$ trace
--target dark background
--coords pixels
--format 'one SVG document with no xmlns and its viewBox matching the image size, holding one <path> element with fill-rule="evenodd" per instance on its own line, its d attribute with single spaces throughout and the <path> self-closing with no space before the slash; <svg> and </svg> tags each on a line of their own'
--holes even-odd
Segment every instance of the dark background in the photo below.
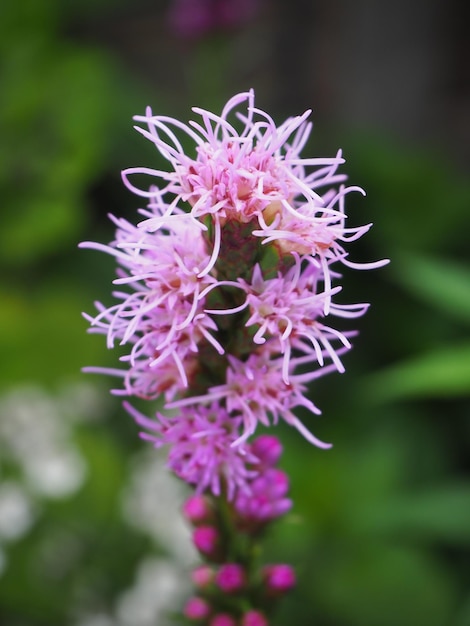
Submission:
<svg viewBox="0 0 470 626">
<path fill-rule="evenodd" d="M 374 229 L 350 249 L 353 260 L 393 259 L 389 267 L 372 272 L 346 271 L 344 301 L 371 301 L 371 311 L 355 325 L 361 332 L 346 360 L 347 373 L 319 380 L 310 392 L 324 413 L 312 427 L 316 435 L 335 444 L 331 452 L 316 450 L 284 425 L 277 430 L 286 445 L 283 466 L 292 477 L 293 513 L 274 528 L 266 544 L 265 558 L 295 563 L 300 585 L 280 607 L 276 624 L 335 626 L 469 626 L 470 483 L 468 473 L 470 362 L 470 271 L 468 266 L 470 122 L 468 3 L 461 0 L 287 2 L 235 0 L 175 3 L 135 0 L 34 1 L 1 0 L 0 7 L 0 394 L 0 623 L 9 626 L 162 626 L 175 623 L 164 611 L 178 608 L 188 592 L 183 582 L 194 557 L 174 532 L 185 491 L 162 478 L 161 457 L 138 438 L 135 426 L 107 390 L 114 382 L 80 374 L 82 365 L 116 365 L 117 354 L 106 351 L 102 338 L 87 335 L 81 310 L 92 311 L 94 299 L 110 301 L 113 260 L 76 248 L 80 240 L 110 241 L 114 234 L 107 213 L 134 219 L 139 203 L 120 183 L 121 168 L 154 163 L 154 150 L 132 128 L 132 117 L 151 105 L 155 112 L 188 120 L 195 105 L 218 111 L 230 96 L 253 86 L 257 104 L 279 121 L 312 107 L 315 129 L 304 154 L 328 156 L 343 148 L 350 182 L 366 188 L 367 198 L 348 197 L 347 210 L 351 225 L 374 221 Z M 232 12 L 228 22 L 221 17 L 228 6 Z M 206 26 L 195 28 L 201 14 Z"/>
</svg>

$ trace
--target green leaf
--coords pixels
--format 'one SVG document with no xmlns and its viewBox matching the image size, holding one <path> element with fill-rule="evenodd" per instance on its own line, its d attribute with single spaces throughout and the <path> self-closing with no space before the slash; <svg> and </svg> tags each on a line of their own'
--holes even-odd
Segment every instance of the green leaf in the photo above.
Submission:
<svg viewBox="0 0 470 626">
<path fill-rule="evenodd" d="M 76 497 L 73 504 L 81 511 L 85 511 L 86 515 L 98 522 L 105 521 L 114 514 L 119 496 L 126 477 L 125 472 L 125 457 L 122 450 L 111 437 L 107 437 L 106 431 L 98 434 L 96 429 L 92 431 L 84 429 L 76 433 L 78 443 L 86 459 L 89 470 L 89 476 L 84 487 Z"/>
<path fill-rule="evenodd" d="M 436 487 L 430 490 L 409 494 L 402 494 L 370 504 L 364 515 L 371 532 L 387 533 L 412 535 L 422 541 L 441 541 L 448 544 L 470 544 L 470 484 L 452 484 Z"/>
<path fill-rule="evenodd" d="M 81 317 L 81 310 L 89 305 L 89 301 L 78 292 L 74 292 L 74 286 L 64 282 L 50 288 L 43 282 L 41 293 L 33 292 L 26 294 L 0 287 L 0 296 L 2 303 L 0 310 L 0 351 L 2 358 L 0 365 L 0 389 L 20 381 L 31 380 L 47 384 L 79 376 L 81 368 L 89 364 L 115 363 L 115 355 L 106 349 L 103 337 L 86 335 L 87 324 Z"/>
<path fill-rule="evenodd" d="M 435 308 L 439 309 L 461 321 L 470 324 L 470 268 L 448 260 L 439 259 L 406 253 L 401 253 L 394 258 L 391 268 L 397 281 L 414 295 Z"/>
<path fill-rule="evenodd" d="M 470 626 L 470 594 L 469 594 L 460 608 L 458 612 L 457 617 L 452 626 Z"/>
<path fill-rule="evenodd" d="M 315 564 L 315 569 L 311 573 L 310 594 L 321 607 L 329 619 L 328 623 L 348 624 L 348 626 L 415 626 L 419 625 L 440 626 L 448 623 L 453 609 L 454 595 L 445 571 L 434 559 L 422 552 L 397 546 L 386 546 L 367 538 L 364 542 L 353 545 L 332 545 L 322 561 Z M 317 623 L 326 623 L 321 619 Z"/>
<path fill-rule="evenodd" d="M 455 245 L 465 245 L 469 221 L 470 186 L 464 177 L 442 161 L 439 154 L 382 136 L 362 133 L 360 137 L 356 136 L 352 142 L 351 149 L 347 149 L 348 164 L 352 171 L 352 180 L 360 180 L 367 192 L 369 200 L 377 209 L 373 237 L 376 242 L 380 238 L 387 251 L 392 246 L 398 249 L 406 248 L 410 250 L 423 249 L 434 250 L 455 249 Z"/>
<path fill-rule="evenodd" d="M 380 403 L 410 398 L 466 396 L 470 395 L 470 344 L 459 345 L 437 350 L 391 367 L 368 377 L 358 392 L 368 398 L 368 403 Z"/>
</svg>

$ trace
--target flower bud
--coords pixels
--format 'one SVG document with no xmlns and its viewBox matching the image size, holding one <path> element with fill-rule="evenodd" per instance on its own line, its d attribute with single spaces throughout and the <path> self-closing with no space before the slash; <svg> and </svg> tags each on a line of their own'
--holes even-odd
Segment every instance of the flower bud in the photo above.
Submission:
<svg viewBox="0 0 470 626">
<path fill-rule="evenodd" d="M 288 493 L 289 487 L 289 479 L 286 473 L 279 469 L 272 468 L 268 470 L 265 475 L 272 495 L 274 497 L 280 498 L 284 496 Z"/>
<path fill-rule="evenodd" d="M 251 451 L 259 460 L 262 465 L 270 467 L 274 467 L 278 461 L 282 453 L 283 449 L 281 442 L 275 435 L 261 435 L 254 440 L 251 446 Z"/>
<path fill-rule="evenodd" d="M 191 573 L 191 579 L 193 583 L 196 587 L 200 589 L 204 589 L 208 587 L 214 580 L 214 571 L 210 566 L 206 565 L 202 565 L 195 568 Z"/>
<path fill-rule="evenodd" d="M 216 583 L 219 588 L 226 593 L 235 593 L 241 590 L 245 584 L 245 572 L 243 567 L 236 563 L 229 563 L 221 566 L 216 575 L 215 580 Z"/>
<path fill-rule="evenodd" d="M 219 531 L 213 526 L 199 526 L 194 529 L 193 536 L 193 542 L 196 548 L 204 555 L 210 557 L 216 552 L 219 540 Z"/>
<path fill-rule="evenodd" d="M 251 610 L 246 613 L 242 616 L 241 626 L 270 626 L 266 618 L 263 613 L 255 610 Z"/>
<path fill-rule="evenodd" d="M 277 564 L 264 567 L 263 573 L 265 584 L 268 591 L 271 595 L 275 595 L 285 593 L 294 587 L 296 583 L 296 578 L 294 570 L 290 565 L 284 564 Z"/>
<path fill-rule="evenodd" d="M 235 618 L 225 613 L 221 613 L 214 616 L 209 623 L 209 626 L 236 626 L 236 622 Z"/>
<path fill-rule="evenodd" d="M 188 619 L 193 620 L 200 620 L 204 619 L 208 617 L 210 613 L 210 607 L 208 603 L 202 598 L 195 596 L 188 600 L 185 606 L 184 610 L 184 614 Z"/>
<path fill-rule="evenodd" d="M 293 501 L 285 497 L 289 488 L 289 480 L 286 473 L 276 468 L 270 468 L 268 467 L 255 478 L 251 484 L 251 495 L 239 493 L 234 503 L 236 512 L 240 519 L 240 523 L 245 527 L 253 524 L 255 528 L 281 516 L 290 510 Z"/>
<path fill-rule="evenodd" d="M 186 500 L 183 505 L 183 514 L 188 521 L 194 525 L 206 523 L 213 519 L 212 510 L 207 498 L 199 495 L 193 495 Z"/>
</svg>

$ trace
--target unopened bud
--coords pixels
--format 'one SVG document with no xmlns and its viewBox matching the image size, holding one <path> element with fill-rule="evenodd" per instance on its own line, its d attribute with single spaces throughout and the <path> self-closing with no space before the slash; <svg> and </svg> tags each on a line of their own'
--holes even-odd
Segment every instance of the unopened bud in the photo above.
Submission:
<svg viewBox="0 0 470 626">
<path fill-rule="evenodd" d="M 210 621 L 209 626 L 236 626 L 236 622 L 235 618 L 225 613 L 221 613 L 214 616 Z"/>
<path fill-rule="evenodd" d="M 295 586 L 296 582 L 296 578 L 294 570 L 290 565 L 284 564 L 277 564 L 266 566 L 263 571 L 264 579 L 267 590 L 272 594 L 281 594 L 287 592 Z"/>
<path fill-rule="evenodd" d="M 184 610 L 184 614 L 188 619 L 193 620 L 200 620 L 204 619 L 208 617 L 210 613 L 210 607 L 208 603 L 202 598 L 196 596 L 189 599 L 186 604 Z"/>
<path fill-rule="evenodd" d="M 265 466 L 274 467 L 278 461 L 282 453 L 283 449 L 281 442 L 275 435 L 261 435 L 255 439 L 251 445 L 251 452 L 259 459 L 261 464 Z"/>
<path fill-rule="evenodd" d="M 216 575 L 215 582 L 220 589 L 226 593 L 235 593 L 239 591 L 244 587 L 246 578 L 244 568 L 240 565 L 236 563 L 229 563 L 221 566 Z"/>
<path fill-rule="evenodd" d="M 241 626 L 268 626 L 269 623 L 263 613 L 255 610 L 251 610 L 246 613 L 242 616 Z"/>
<path fill-rule="evenodd" d="M 186 500 L 183 505 L 183 514 L 188 521 L 194 525 L 206 523 L 212 519 L 213 513 L 210 505 L 206 497 L 198 495 L 193 495 Z"/>
<path fill-rule="evenodd" d="M 193 536 L 193 541 L 196 548 L 203 554 L 207 556 L 210 556 L 216 552 L 217 546 L 219 539 L 219 531 L 213 526 L 199 526 L 194 529 Z"/>
<path fill-rule="evenodd" d="M 215 575 L 213 570 L 210 566 L 206 565 L 201 565 L 193 570 L 191 573 L 191 578 L 194 585 L 199 588 L 203 589 L 209 586 L 214 580 Z"/>
</svg>

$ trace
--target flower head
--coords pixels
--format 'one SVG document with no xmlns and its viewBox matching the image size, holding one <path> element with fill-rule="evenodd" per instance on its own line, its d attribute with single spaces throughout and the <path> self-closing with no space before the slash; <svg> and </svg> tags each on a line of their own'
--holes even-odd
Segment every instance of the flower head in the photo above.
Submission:
<svg viewBox="0 0 470 626">
<path fill-rule="evenodd" d="M 338 264 L 356 268 L 344 246 L 365 234 L 371 226 L 347 227 L 344 206 L 346 195 L 361 188 L 345 185 L 346 176 L 337 170 L 344 161 L 340 151 L 331 158 L 305 158 L 300 155 L 310 135 L 309 111 L 278 124 L 266 113 L 255 106 L 253 90 L 231 97 L 219 115 L 194 107 L 196 118 L 187 124 L 149 110 L 136 118 L 138 131 L 151 141 L 169 166 L 168 171 L 135 166 L 122 172 L 126 187 L 147 200 L 147 207 L 139 210 L 143 219 L 136 226 L 115 217 L 116 238 L 109 246 L 87 242 L 81 245 L 113 255 L 118 264 L 114 305 L 97 304 L 97 314 L 88 317 L 92 331 L 106 334 L 108 347 L 118 343 L 129 348 L 121 358 L 125 369 L 88 368 L 122 377 L 125 389 L 115 392 L 151 399 L 163 396 L 163 409 L 151 420 L 125 402 L 125 406 L 142 430 L 141 436 L 158 448 L 168 446 L 167 466 L 174 474 L 194 488 L 196 494 L 185 502 L 184 512 L 192 527 L 193 543 L 210 566 L 192 572 L 198 592 L 186 605 L 185 614 L 189 620 L 220 626 L 233 626 L 235 616 L 238 626 L 268 626 L 266 615 L 257 609 L 295 585 L 294 571 L 287 565 L 268 566 L 257 579 L 252 567 L 253 540 L 269 523 L 291 510 L 288 475 L 276 466 L 283 448 L 276 437 L 264 435 L 249 443 L 259 425 L 268 427 L 284 419 L 318 448 L 331 448 L 306 428 L 295 412 L 302 407 L 315 416 L 321 412 L 308 396 L 307 384 L 327 373 L 345 371 L 340 357 L 351 348 L 350 339 L 356 331 L 336 329 L 335 318 L 357 318 L 366 312 L 368 304 L 338 304 L 335 297 L 340 293 Z M 151 184 L 143 190 L 133 184 L 134 174 L 151 176 Z M 227 599 L 224 595 L 244 592 L 248 594 L 249 602 Z M 388 261 L 378 261 L 361 267 L 379 267 Z"/>
<path fill-rule="evenodd" d="M 344 198 L 347 193 L 361 189 L 357 187 L 334 187 L 346 179 L 336 171 L 344 161 L 340 152 L 332 158 L 304 158 L 300 156 L 311 132 L 310 111 L 288 119 L 278 127 L 269 115 L 255 106 L 253 90 L 235 96 L 228 101 L 220 116 L 196 107 L 192 110 L 202 118 L 200 122 L 192 121 L 187 125 L 166 116 L 155 116 L 149 107 L 144 116 L 135 116 L 136 121 L 145 124 L 148 128 L 136 127 L 142 134 L 153 142 L 159 151 L 170 163 L 173 171 L 168 172 L 146 168 L 130 168 L 123 172 L 125 184 L 137 194 L 148 198 L 155 197 L 154 191 L 136 187 L 129 178 L 134 174 L 147 174 L 161 181 L 157 199 L 165 208 L 164 218 L 149 216 L 148 229 L 159 229 L 180 205 L 188 205 L 188 217 L 203 223 L 207 216 L 211 219 L 217 234 L 214 241 L 213 263 L 219 252 L 221 227 L 228 221 L 253 222 L 252 234 L 262 239 L 263 243 L 278 242 L 281 249 L 310 255 L 318 261 L 329 280 L 329 264 L 334 261 L 346 262 L 347 253 L 337 242 L 357 239 L 371 227 L 345 228 Z M 179 138 L 181 133 L 195 145 L 195 155 L 187 155 Z M 385 263 L 381 261 L 373 264 L 376 268 Z"/>
<path fill-rule="evenodd" d="M 139 210 L 144 219 L 136 226 L 122 219 L 112 218 L 117 228 L 115 241 L 108 246 L 87 242 L 83 246 L 113 254 L 119 265 L 114 305 L 97 304 L 98 314 L 88 317 L 92 331 L 106 334 L 109 348 L 117 342 L 130 348 L 121 358 L 125 369 L 87 368 L 122 377 L 125 388 L 117 392 L 151 399 L 164 395 L 166 409 L 181 408 L 180 418 L 167 418 L 162 415 L 144 425 L 159 434 L 149 437 L 156 445 L 171 444 L 169 466 L 182 478 L 202 491 L 209 489 L 218 494 L 225 484 L 230 495 L 245 482 L 249 449 L 231 450 L 254 434 L 258 423 L 268 426 L 284 419 L 320 448 L 330 447 L 308 432 L 293 411 L 302 405 L 315 415 L 321 412 L 307 396 L 307 383 L 331 371 L 344 372 L 341 355 L 350 348 L 354 331 L 339 331 L 329 319 L 359 317 L 368 309 L 368 304 L 338 304 L 335 299 L 342 286 L 333 284 L 340 276 L 335 265 L 358 266 L 350 261 L 344 245 L 361 237 L 371 226 L 347 227 L 344 205 L 346 195 L 361 188 L 344 185 L 346 177 L 337 170 L 344 161 L 340 151 L 333 157 L 301 157 L 311 131 L 310 110 L 277 124 L 268 114 L 255 106 L 253 90 L 232 96 L 219 115 L 200 108 L 192 108 L 196 118 L 186 124 L 168 116 L 154 115 L 149 108 L 144 116 L 136 116 L 137 130 L 152 142 L 169 165 L 169 171 L 144 167 L 129 168 L 122 173 L 127 188 L 147 199 L 147 208 Z M 134 174 L 151 176 L 151 184 L 143 190 L 132 183 Z M 366 268 L 383 266 L 387 260 L 362 266 Z"/>
</svg>

